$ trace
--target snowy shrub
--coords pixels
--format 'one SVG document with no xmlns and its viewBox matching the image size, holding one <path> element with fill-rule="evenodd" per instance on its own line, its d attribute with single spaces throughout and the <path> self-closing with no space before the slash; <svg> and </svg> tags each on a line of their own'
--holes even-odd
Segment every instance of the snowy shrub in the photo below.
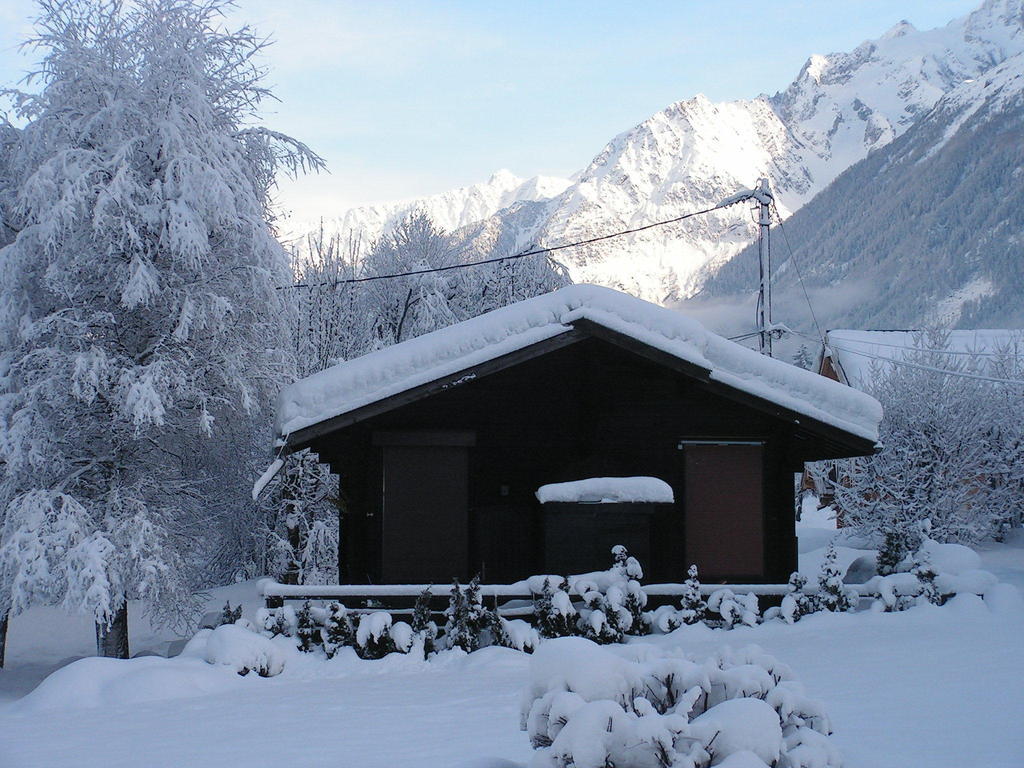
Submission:
<svg viewBox="0 0 1024 768">
<path fill-rule="evenodd" d="M 437 626 L 433 620 L 430 608 L 431 602 L 431 593 L 429 589 L 424 589 L 417 597 L 414 606 L 411 627 L 422 648 L 425 657 L 434 651 L 438 632 Z"/>
<path fill-rule="evenodd" d="M 859 599 L 857 592 L 845 586 L 842 579 L 842 575 L 836 565 L 836 551 L 834 543 L 830 541 L 825 555 L 818 578 L 818 592 L 816 596 L 816 603 L 823 610 L 835 612 L 842 612 L 854 610 Z"/>
<path fill-rule="evenodd" d="M 798 572 L 793 572 L 790 576 L 787 586 L 787 592 L 783 597 L 779 612 L 780 617 L 787 623 L 792 624 L 804 616 L 811 614 L 817 610 L 817 595 L 809 595 L 804 592 L 807 582 L 807 578 Z"/>
<path fill-rule="evenodd" d="M 586 607 L 580 613 L 578 628 L 581 635 L 599 643 L 620 643 L 625 633 L 646 634 L 648 626 L 643 617 L 643 611 L 647 598 L 638 581 L 644 574 L 637 559 L 629 555 L 625 547 L 618 545 L 612 548 L 613 564 L 609 570 L 576 576 L 571 581 L 572 590 L 580 595 Z"/>
<path fill-rule="evenodd" d="M 264 678 L 280 674 L 285 664 L 283 651 L 268 638 L 235 624 L 224 624 L 209 632 L 206 642 L 204 657 L 208 663 L 227 666 L 243 676 L 252 671 Z"/>
<path fill-rule="evenodd" d="M 543 582 L 539 595 L 534 602 L 534 617 L 540 635 L 545 638 L 567 637 L 577 633 L 576 627 L 578 619 L 578 614 L 568 593 L 569 587 L 568 581 L 564 579 L 557 588 L 552 586 L 552 577 L 543 577 Z"/>
<path fill-rule="evenodd" d="M 346 607 L 338 602 L 333 602 L 328 605 L 324 625 L 321 631 L 321 640 L 328 658 L 333 658 L 341 648 L 356 646 L 356 633 L 352 620 Z"/>
<path fill-rule="evenodd" d="M 300 650 L 307 653 L 313 651 L 315 646 L 320 644 L 320 625 L 314 616 L 310 603 L 306 601 L 296 615 L 296 637 L 298 641 Z"/>
<path fill-rule="evenodd" d="M 883 543 L 877 557 L 877 573 L 882 576 L 898 572 L 902 562 L 911 549 L 906 532 L 895 527 L 885 529 Z"/>
<path fill-rule="evenodd" d="M 298 620 L 293 607 L 287 605 L 282 607 L 270 609 L 264 608 L 259 609 L 256 614 L 256 624 L 263 633 L 271 637 L 281 635 L 292 637 L 296 635 Z"/>
<path fill-rule="evenodd" d="M 383 610 L 369 614 L 365 614 L 360 617 L 356 634 L 356 651 L 361 658 L 368 659 L 379 659 L 399 649 L 391 635 L 392 625 L 392 616 Z"/>
<path fill-rule="evenodd" d="M 911 572 L 918 581 L 918 602 L 926 602 L 932 604 L 941 604 L 943 600 L 936 585 L 936 579 L 937 575 L 931 564 L 928 552 L 921 548 L 914 556 Z"/>
<path fill-rule="evenodd" d="M 529 682 L 522 697 L 521 724 L 535 749 L 533 768 L 683 768 L 706 768 L 715 765 L 839 768 L 839 759 L 828 738 L 830 723 L 819 702 L 809 699 L 786 667 L 756 647 L 723 652 L 701 663 L 678 652 L 646 648 L 643 661 L 630 661 L 583 638 L 560 638 L 545 642 L 531 658 Z"/>
<path fill-rule="evenodd" d="M 519 619 L 508 620 L 493 614 L 501 629 L 495 630 L 495 637 L 501 640 L 495 640 L 495 644 L 521 651 L 527 653 L 533 653 L 540 643 L 541 638 L 537 630 L 526 621 Z"/>
<path fill-rule="evenodd" d="M 730 589 L 718 589 L 710 595 L 707 602 L 707 608 L 710 613 L 717 613 L 721 618 L 722 625 L 728 630 L 738 623 L 749 626 L 756 626 L 760 617 L 760 611 L 758 599 L 755 594 L 735 595 Z"/>
<path fill-rule="evenodd" d="M 684 583 L 684 591 L 681 597 L 681 602 L 679 619 L 685 624 L 690 625 L 703 621 L 708 607 L 701 594 L 701 586 L 698 575 L 698 570 L 696 564 L 691 564 L 687 572 L 687 578 Z"/>
<path fill-rule="evenodd" d="M 445 613 L 447 619 L 444 631 L 444 639 L 448 648 L 461 648 L 467 652 L 475 651 L 481 647 L 484 639 L 481 635 L 488 629 L 492 622 L 489 612 L 484 608 L 480 594 L 479 579 L 475 576 L 466 587 L 462 588 L 457 580 L 453 583 L 448 607 Z"/>
<path fill-rule="evenodd" d="M 230 601 L 226 601 L 220 617 L 220 624 L 234 624 L 242 618 L 242 606 L 240 603 L 236 608 L 232 609 Z"/>
</svg>

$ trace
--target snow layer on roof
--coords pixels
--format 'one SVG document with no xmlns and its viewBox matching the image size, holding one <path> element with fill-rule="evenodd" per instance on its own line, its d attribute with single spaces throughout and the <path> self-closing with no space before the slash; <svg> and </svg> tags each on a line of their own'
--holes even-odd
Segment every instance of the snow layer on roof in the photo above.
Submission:
<svg viewBox="0 0 1024 768">
<path fill-rule="evenodd" d="M 591 478 L 574 481 L 542 485 L 536 492 L 536 497 L 541 503 L 556 502 L 616 503 L 631 502 L 673 503 L 674 497 L 672 487 L 659 478 L 639 476 L 640 477 L 611 477 Z"/>
<path fill-rule="evenodd" d="M 448 377 L 485 362 L 570 331 L 574 322 L 584 318 L 710 371 L 710 378 L 866 439 L 876 440 L 882 407 L 872 397 L 782 361 L 772 359 L 706 331 L 700 323 L 677 312 L 604 287 L 583 284 L 570 286 L 526 300 L 343 363 L 290 385 L 279 396 L 276 429 L 281 437 L 413 388 Z"/>
<path fill-rule="evenodd" d="M 863 388 L 871 381 L 874 367 L 883 366 L 889 361 L 902 359 L 914 350 L 930 349 L 919 331 L 907 330 L 860 330 L 838 329 L 828 331 L 826 354 L 839 363 L 840 374 L 851 387 Z M 936 354 L 938 361 L 948 358 L 951 368 L 977 353 L 979 359 L 971 362 L 981 363 L 980 372 L 985 372 L 985 362 L 997 360 L 998 355 L 1008 353 L 1024 354 L 1024 331 L 1008 329 L 981 329 L 977 330 L 953 330 L 948 332 L 948 346 Z"/>
</svg>

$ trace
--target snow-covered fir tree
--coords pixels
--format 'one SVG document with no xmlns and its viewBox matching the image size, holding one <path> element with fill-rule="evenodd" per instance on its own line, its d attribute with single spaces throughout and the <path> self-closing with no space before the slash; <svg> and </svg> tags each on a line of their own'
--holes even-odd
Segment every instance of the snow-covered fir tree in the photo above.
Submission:
<svg viewBox="0 0 1024 768">
<path fill-rule="evenodd" d="M 817 603 L 824 611 L 843 612 L 853 610 L 856 603 L 856 593 L 845 586 L 842 579 L 843 575 L 836 564 L 837 554 L 834 543 L 830 542 L 827 548 L 818 577 L 818 592 L 816 596 Z"/>
<path fill-rule="evenodd" d="M 312 652 L 315 646 L 319 644 L 321 638 L 320 637 L 319 627 L 316 621 L 309 601 L 306 601 L 296 615 L 297 620 L 296 635 L 299 642 L 299 649 L 304 652 Z"/>
<path fill-rule="evenodd" d="M 414 606 L 411 627 L 417 640 L 422 645 L 424 656 L 428 655 L 435 650 L 438 628 L 432 618 L 431 603 L 432 595 L 429 588 L 423 590 L 417 597 Z"/>
<path fill-rule="evenodd" d="M 453 583 L 449 606 L 446 612 L 447 621 L 444 630 L 444 638 L 448 648 L 461 648 L 467 652 L 472 652 L 481 647 L 481 635 L 491 624 L 490 612 L 483 606 L 478 578 L 474 577 L 468 585 L 461 588 L 457 580 Z"/>
<path fill-rule="evenodd" d="M 702 597 L 697 565 L 691 564 L 688 569 L 683 591 L 680 601 L 679 619 L 685 624 L 690 625 L 699 623 L 706 618 L 707 610 L 707 603 Z"/>
<path fill-rule="evenodd" d="M 814 365 L 814 360 L 806 344 L 802 343 L 793 357 L 793 364 L 801 368 L 808 370 L 812 369 Z"/>
<path fill-rule="evenodd" d="M 576 627 L 578 619 L 578 613 L 573 605 L 568 593 L 570 584 L 564 579 L 559 586 L 554 586 L 550 577 L 543 579 L 541 591 L 534 601 L 534 615 L 537 627 L 541 636 L 547 638 L 564 637 L 573 635 L 578 633 Z"/>
<path fill-rule="evenodd" d="M 806 577 L 798 572 L 793 572 L 788 580 L 787 591 L 783 598 L 780 608 L 780 614 L 784 621 L 791 624 L 797 622 L 803 617 L 812 613 L 817 609 L 817 595 L 806 594 L 804 590 L 808 581 Z"/>
<path fill-rule="evenodd" d="M 942 603 L 942 597 L 936 584 L 937 573 L 933 567 L 927 551 L 920 548 L 913 556 L 911 572 L 916 578 L 919 584 L 918 601 L 937 605 Z"/>
<path fill-rule="evenodd" d="M 196 569 L 213 537 L 201 527 L 216 506 L 241 505 L 240 489 L 209 471 L 228 454 L 233 464 L 251 472 L 271 396 L 292 371 L 287 310 L 276 287 L 289 279 L 287 258 L 273 236 L 270 194 L 277 169 L 297 170 L 321 165 L 301 143 L 254 125 L 259 102 L 268 95 L 256 57 L 266 42 L 250 31 L 224 28 L 220 1 L 144 0 L 130 4 L 43 0 L 35 43 L 43 55 L 36 94 L 13 94 L 14 113 L 23 123 L 4 172 L 14 185 L 14 204 L 4 203 L 5 227 L 16 234 L 0 253 L 0 343 L 6 359 L 0 389 L 0 462 L 6 518 L 4 545 L 37 535 L 31 527 L 48 516 L 27 512 L 27 506 L 73 511 L 81 535 L 32 598 L 90 612 L 98 623 L 100 653 L 127 655 L 126 600 L 141 598 L 163 622 L 183 618 L 192 608 Z M 15 583 L 5 577 L 0 587 L 0 610 L 15 608 Z M 230 439 L 232 427 L 247 435 L 240 443 Z"/>
<path fill-rule="evenodd" d="M 321 640 L 328 658 L 335 656 L 341 648 L 354 646 L 356 641 L 356 631 L 350 614 L 345 606 L 337 602 L 333 602 L 328 605 L 324 626 L 321 631 Z"/>
</svg>

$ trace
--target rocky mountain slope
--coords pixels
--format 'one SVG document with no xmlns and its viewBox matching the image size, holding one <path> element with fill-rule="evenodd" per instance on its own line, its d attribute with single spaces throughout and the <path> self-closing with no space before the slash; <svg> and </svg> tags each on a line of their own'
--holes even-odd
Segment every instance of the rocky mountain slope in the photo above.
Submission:
<svg viewBox="0 0 1024 768">
<path fill-rule="evenodd" d="M 822 326 L 897 328 L 937 322 L 965 327 L 1019 327 L 1024 325 L 1024 129 L 1024 54 L 1019 54 L 949 92 L 901 136 L 850 168 L 785 223 L 786 236 L 794 248 L 791 255 L 778 232 L 772 240 L 777 257 L 775 320 L 806 328 L 810 324 L 796 271 L 801 271 Z M 757 282 L 757 253 L 749 247 L 709 278 L 699 296 L 718 300 L 750 294 Z M 814 301 L 826 293 L 851 300 Z"/>
<path fill-rule="evenodd" d="M 405 204 L 347 211 L 337 222 L 339 229 L 360 228 L 372 238 L 413 207 L 424 208 L 445 228 L 459 228 L 485 252 L 497 255 L 516 252 L 531 245 L 553 245 L 660 221 L 712 205 L 765 175 L 771 180 L 783 217 L 799 209 L 848 167 L 895 140 L 950 91 L 1024 50 L 1024 0 L 988 0 L 974 12 L 936 30 L 919 31 L 902 21 L 879 39 L 863 43 L 851 52 L 811 56 L 793 83 L 775 95 L 717 104 L 700 95 L 672 105 L 610 141 L 562 190 L 554 183 L 487 182 L 487 193 L 472 187 Z M 674 225 L 558 253 L 575 279 L 613 286 L 655 301 L 669 302 L 696 294 L 704 277 L 734 257 L 756 234 L 750 212 L 742 205 Z"/>
</svg>

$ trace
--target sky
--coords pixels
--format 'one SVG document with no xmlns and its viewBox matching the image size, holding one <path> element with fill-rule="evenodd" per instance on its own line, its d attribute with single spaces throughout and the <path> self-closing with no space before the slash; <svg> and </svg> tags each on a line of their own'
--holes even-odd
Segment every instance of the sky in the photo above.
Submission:
<svg viewBox="0 0 1024 768">
<path fill-rule="evenodd" d="M 714 101 L 747 98 L 784 89 L 811 54 L 849 50 L 905 19 L 922 29 L 940 26 L 971 11 L 981 0 L 690 0 L 631 2 L 524 0 L 504 4 L 487 0 L 237 0 L 230 22 L 248 23 L 277 42 L 267 50 L 268 81 L 280 102 L 266 104 L 264 124 L 305 141 L 326 160 L 329 173 L 281 182 L 279 197 L 285 211 L 305 220 L 334 215 L 353 205 L 418 197 L 485 180 L 504 167 L 525 178 L 534 175 L 568 176 L 586 165 L 610 139 L 674 102 L 702 93 Z M 29 36 L 36 5 L 28 0 L 1 0 L 0 5 L 0 88 L 18 82 L 34 60 L 19 51 L 19 43 Z"/>
</svg>

